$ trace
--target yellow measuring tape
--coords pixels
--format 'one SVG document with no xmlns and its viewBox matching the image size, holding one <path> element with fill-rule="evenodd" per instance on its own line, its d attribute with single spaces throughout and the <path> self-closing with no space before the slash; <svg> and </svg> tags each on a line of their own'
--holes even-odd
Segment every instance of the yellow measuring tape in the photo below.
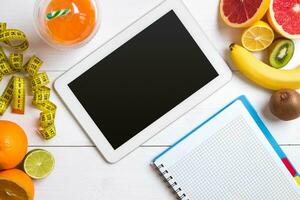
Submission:
<svg viewBox="0 0 300 200">
<path fill-rule="evenodd" d="M 15 113 L 20 114 L 24 114 L 25 110 L 25 80 L 24 78 L 15 76 L 14 78 L 13 76 L 13 89 L 12 106 L 12 112 Z"/>
<path fill-rule="evenodd" d="M 11 67 L 13 71 L 18 72 L 22 71 L 23 65 L 22 67 L 23 59 L 23 55 L 18 53 L 11 53 L 10 55 L 9 62 Z"/>
<path fill-rule="evenodd" d="M 49 100 L 50 98 L 50 88 L 46 87 L 47 86 L 44 86 L 40 87 L 33 91 L 33 99 L 32 104 L 35 105 L 40 104 Z"/>
<path fill-rule="evenodd" d="M 28 39 L 27 41 L 26 36 L 22 31 L 15 29 L 6 29 L 6 23 L 0 23 L 0 42 L 2 42 L 14 50 L 22 51 L 26 50 L 29 46 Z"/>
<path fill-rule="evenodd" d="M 0 82 L 3 76 L 11 74 L 15 72 L 25 72 L 29 74 L 33 97 L 32 103 L 37 109 L 41 110 L 39 122 L 40 126 L 39 132 L 44 139 L 48 140 L 52 138 L 56 135 L 55 123 L 56 105 L 50 101 L 50 88 L 45 86 L 50 82 L 46 72 L 38 72 L 43 63 L 41 59 L 33 55 L 23 67 L 23 55 L 19 53 L 10 53 L 9 60 L 0 45 Z M 24 114 L 25 110 L 25 79 L 18 76 L 12 76 L 3 93 L 0 97 L 0 114 L 2 116 L 12 102 L 12 113 Z M 25 35 L 22 31 L 14 29 L 6 29 L 6 23 L 0 23 L 0 42 L 3 42 L 7 46 L 14 50 L 23 51 L 27 49 L 29 45 Z"/>
<path fill-rule="evenodd" d="M 50 82 L 48 77 L 46 73 L 44 72 L 37 74 L 32 77 L 31 85 L 33 90 L 35 91 L 36 89 L 49 83 Z"/>
<path fill-rule="evenodd" d="M 32 77 L 36 75 L 39 69 L 43 63 L 43 61 L 37 57 L 36 56 L 32 56 L 29 60 L 24 66 L 24 70 Z"/>
</svg>

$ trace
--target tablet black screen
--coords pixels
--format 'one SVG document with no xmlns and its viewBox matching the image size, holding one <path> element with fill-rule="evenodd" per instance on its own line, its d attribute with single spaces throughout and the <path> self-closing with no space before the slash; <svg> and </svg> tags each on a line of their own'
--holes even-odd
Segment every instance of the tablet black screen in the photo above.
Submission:
<svg viewBox="0 0 300 200">
<path fill-rule="evenodd" d="M 170 11 L 144 30 L 98 63 L 69 84 L 70 88 L 110 143 L 114 149 L 116 149 L 173 108 L 219 75 L 217 73 L 174 12 Z"/>
</svg>

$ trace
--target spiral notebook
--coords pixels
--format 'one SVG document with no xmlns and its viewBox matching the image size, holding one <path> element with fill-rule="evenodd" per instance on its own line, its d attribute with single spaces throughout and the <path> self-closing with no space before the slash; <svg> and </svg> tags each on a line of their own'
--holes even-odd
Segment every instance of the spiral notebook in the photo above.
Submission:
<svg viewBox="0 0 300 200">
<path fill-rule="evenodd" d="M 172 191 L 176 194 L 179 199 L 188 200 L 261 200 L 300 200 L 300 195 L 298 186 L 299 180 L 299 175 L 295 169 L 291 164 L 245 96 L 241 96 L 193 130 L 177 142 L 154 159 L 153 165 Z"/>
</svg>

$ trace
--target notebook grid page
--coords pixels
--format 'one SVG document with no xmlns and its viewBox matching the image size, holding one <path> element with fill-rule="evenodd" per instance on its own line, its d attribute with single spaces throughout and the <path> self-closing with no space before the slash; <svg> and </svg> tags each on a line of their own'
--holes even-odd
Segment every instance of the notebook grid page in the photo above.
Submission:
<svg viewBox="0 0 300 200">
<path fill-rule="evenodd" d="M 246 121 L 243 116 L 239 116 L 226 125 L 183 158 L 177 162 L 172 166 L 168 168 L 169 173 L 182 189 L 186 195 L 186 199 L 193 200 L 212 200 L 216 199 L 229 200 L 255 200 L 259 199 L 268 200 L 283 200 L 287 199 L 292 200 L 299 200 L 300 197 L 294 189 L 292 185 L 273 159 L 270 154 L 260 141 Z M 254 149 L 256 153 L 252 153 Z"/>
</svg>

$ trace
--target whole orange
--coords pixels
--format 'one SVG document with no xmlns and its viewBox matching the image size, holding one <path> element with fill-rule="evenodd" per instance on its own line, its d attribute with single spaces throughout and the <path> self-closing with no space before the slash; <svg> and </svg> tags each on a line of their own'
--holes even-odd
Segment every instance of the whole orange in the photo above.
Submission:
<svg viewBox="0 0 300 200">
<path fill-rule="evenodd" d="M 10 169 L 16 167 L 23 159 L 26 154 L 28 146 L 28 142 L 27 137 L 25 133 L 21 127 L 14 123 L 9 121 L 0 120 L 0 170 L 6 169 Z"/>
<path fill-rule="evenodd" d="M 32 181 L 30 177 L 22 171 L 17 169 L 13 169 L 9 170 L 5 170 L 0 172 L 0 199 L 3 200 L 33 200 L 34 196 L 34 186 Z"/>
</svg>

